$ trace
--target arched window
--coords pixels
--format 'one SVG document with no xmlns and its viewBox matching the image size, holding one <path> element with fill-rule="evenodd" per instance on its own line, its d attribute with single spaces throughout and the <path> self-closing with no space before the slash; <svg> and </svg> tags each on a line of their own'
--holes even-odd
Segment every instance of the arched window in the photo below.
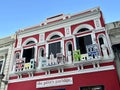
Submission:
<svg viewBox="0 0 120 90">
<path fill-rule="evenodd" d="M 36 38 L 31 37 L 31 38 L 26 39 L 23 43 L 22 46 L 24 46 L 34 44 L 38 42 Z"/>
<path fill-rule="evenodd" d="M 99 37 L 99 41 L 101 47 L 102 43 L 103 45 L 104 43 L 103 37 Z"/>
<path fill-rule="evenodd" d="M 49 54 L 48 59 L 51 54 L 53 54 L 55 58 L 56 56 L 56 54 L 61 52 L 61 42 L 60 41 L 56 42 L 57 41 L 50 43 L 48 46 L 49 50 L 48 48 L 49 52 L 48 53 L 48 56 Z M 62 37 L 56 34 L 55 36 L 54 34 L 50 37 L 50 41 L 52 39 L 56 39 Z"/>
<path fill-rule="evenodd" d="M 27 45 L 36 43 L 33 41 L 28 41 L 26 44 Z"/>
<path fill-rule="evenodd" d="M 91 30 L 95 29 L 94 28 L 94 27 L 88 24 L 82 24 L 75 28 L 74 32 L 73 30 L 73 34 L 74 34 L 86 31 Z"/>
<path fill-rule="evenodd" d="M 22 58 L 26 59 L 25 60 L 25 63 L 29 63 L 32 62 L 33 59 L 35 59 L 36 53 L 36 49 L 35 44 L 38 42 L 36 38 L 30 37 L 32 38 L 29 38 L 24 41 L 22 46 L 26 46 L 27 45 L 29 47 L 24 47 L 22 51 Z"/>
<path fill-rule="evenodd" d="M 76 44 L 75 50 L 76 48 L 76 50 L 80 50 L 80 53 L 83 54 L 87 54 L 87 49 L 86 48 L 87 46 L 92 44 L 93 43 L 92 39 L 93 41 L 92 37 L 93 38 L 91 35 L 91 32 L 87 33 L 83 34 L 85 33 L 81 34 L 80 33 L 92 30 L 93 28 L 94 30 L 93 26 L 92 26 L 88 24 L 82 24 L 78 26 L 78 28 L 77 26 L 73 32 L 73 34 L 77 35 L 75 36 Z"/>
<path fill-rule="evenodd" d="M 106 46 L 108 46 L 106 38 L 104 34 L 100 34 L 98 37 L 98 39 L 100 46 L 103 44 Z"/>
<path fill-rule="evenodd" d="M 67 51 L 65 52 L 70 51 L 72 52 L 72 43 L 71 42 L 67 42 L 67 47 L 66 45 L 67 49 L 66 47 Z"/>
<path fill-rule="evenodd" d="M 46 48 L 48 48 L 47 53 L 46 57 L 47 56 L 49 59 L 51 54 L 52 55 L 54 56 L 55 59 L 57 54 L 57 53 L 61 53 L 62 51 L 62 47 L 64 46 L 61 46 L 62 42 L 61 37 L 65 36 L 62 34 L 64 33 L 58 32 L 60 31 L 56 31 L 51 33 L 47 36 L 46 40 L 49 41 L 47 44 Z M 53 40 L 54 40 L 54 41 L 53 42 Z"/>
<path fill-rule="evenodd" d="M 66 44 L 66 55 L 67 63 L 72 63 L 72 50 L 73 52 L 72 42 L 70 41 L 69 40 Z"/>
<path fill-rule="evenodd" d="M 61 32 L 57 31 L 51 33 L 47 36 L 46 40 L 49 41 L 49 40 L 58 38 L 63 37 L 63 34 Z"/>
<path fill-rule="evenodd" d="M 68 47 L 68 51 L 72 51 L 72 44 L 69 44 Z"/>
<path fill-rule="evenodd" d="M 55 35 L 50 38 L 51 39 L 55 39 L 61 37 L 59 35 Z"/>
<path fill-rule="evenodd" d="M 88 31 L 90 29 L 86 28 L 81 28 L 80 31 L 79 29 L 77 33 L 84 32 L 84 31 Z"/>
<path fill-rule="evenodd" d="M 98 37 L 98 39 L 101 51 L 101 52 L 103 56 L 103 49 L 107 51 L 107 54 L 109 54 L 108 45 L 106 38 L 104 34 L 100 34 Z"/>
<path fill-rule="evenodd" d="M 39 57 L 44 57 L 44 48 L 40 48 L 39 51 Z"/>
</svg>

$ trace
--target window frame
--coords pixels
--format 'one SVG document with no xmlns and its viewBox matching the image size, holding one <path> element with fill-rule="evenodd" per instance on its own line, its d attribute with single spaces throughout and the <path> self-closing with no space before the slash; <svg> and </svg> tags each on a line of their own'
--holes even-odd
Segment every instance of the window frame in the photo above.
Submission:
<svg viewBox="0 0 120 90">
<path fill-rule="evenodd" d="M 48 55 L 49 58 L 49 44 L 51 44 L 55 43 L 60 42 L 60 50 L 61 48 L 60 53 L 62 53 L 62 40 L 55 40 L 57 41 L 49 42 L 48 45 L 48 53 L 47 51 Z"/>
<path fill-rule="evenodd" d="M 5 57 L 2 59 L 0 59 L 1 62 L 2 60 L 2 66 L 0 72 L 0 74 L 2 74 L 4 69 L 6 57 L 6 54 L 2 55 L 0 55 L 1 56 Z"/>
<path fill-rule="evenodd" d="M 82 35 L 79 33 L 78 32 L 75 36 L 75 46 L 77 51 L 77 43 L 76 38 L 83 37 L 90 35 L 91 37 L 91 42 L 92 40 L 91 44 L 94 44 L 94 38 L 92 36 L 92 32 L 90 32 L 86 34 L 82 34 Z M 87 49 L 86 50 L 87 52 Z"/>
<path fill-rule="evenodd" d="M 33 58 L 35 61 L 36 49 L 34 46 L 30 46 L 32 47 L 23 48 L 22 51 L 22 55 L 21 53 L 22 56 L 20 57 L 25 58 L 23 57 L 24 51 L 24 49 L 30 49 L 34 48 L 34 58 Z M 26 59 L 25 62 L 26 64 Z M 29 63 L 28 61 L 27 63 Z"/>
<path fill-rule="evenodd" d="M 42 57 L 45 57 L 45 48 L 44 47 L 40 47 L 38 50 L 38 58 L 40 59 Z M 43 56 L 42 55 L 42 50 L 44 50 Z"/>
<path fill-rule="evenodd" d="M 67 41 L 65 46 L 66 50 L 65 48 L 66 56 L 67 59 L 69 48 L 70 43 L 72 47 L 71 55 L 72 57 L 72 52 L 74 47 L 73 46 L 73 42 L 71 41 Z"/>
</svg>

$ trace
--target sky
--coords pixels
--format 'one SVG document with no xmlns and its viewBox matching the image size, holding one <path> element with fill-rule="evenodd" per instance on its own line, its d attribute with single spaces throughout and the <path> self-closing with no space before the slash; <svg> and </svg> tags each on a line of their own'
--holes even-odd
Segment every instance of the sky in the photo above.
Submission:
<svg viewBox="0 0 120 90">
<path fill-rule="evenodd" d="M 87 10 L 92 8 L 97 7 L 99 6 L 103 13 L 104 19 L 105 19 L 105 23 L 111 23 L 109 22 L 119 21 L 120 19 L 120 0 L 0 0 L 0 38 L 5 38 L 3 37 L 9 36 L 13 34 L 20 29 L 32 26 L 37 25 L 44 21 L 45 21 L 46 18 L 60 14 L 73 14 Z"/>
</svg>

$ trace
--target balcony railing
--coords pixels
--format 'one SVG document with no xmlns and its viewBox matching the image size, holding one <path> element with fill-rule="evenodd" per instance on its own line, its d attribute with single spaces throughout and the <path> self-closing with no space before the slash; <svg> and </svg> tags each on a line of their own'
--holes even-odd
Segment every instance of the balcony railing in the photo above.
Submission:
<svg viewBox="0 0 120 90">
<path fill-rule="evenodd" d="M 58 53 L 56 56 L 56 57 L 55 59 L 53 54 L 51 54 L 49 59 L 47 59 L 44 57 L 43 57 L 39 60 L 41 61 L 40 64 L 42 69 L 53 69 L 62 68 L 71 64 L 76 65 L 74 66 L 79 65 L 83 64 L 81 65 L 86 65 L 87 63 L 87 65 L 95 63 L 96 65 L 96 63 L 100 63 L 101 61 L 105 59 L 109 59 L 108 52 L 107 54 L 107 49 L 104 49 L 106 48 L 102 46 L 101 49 L 102 47 L 102 51 L 103 55 L 102 56 L 101 51 L 97 44 L 90 44 L 92 45 L 87 45 L 86 47 L 86 51 L 88 51 L 84 54 L 81 54 L 80 50 L 73 51 L 73 55 L 69 54 L 71 55 L 68 55 L 65 59 L 65 57 L 62 53 Z"/>
<path fill-rule="evenodd" d="M 63 67 L 67 61 L 66 62 L 65 56 L 61 53 L 57 53 L 56 57 L 56 59 L 52 53 L 51 54 L 49 59 L 47 59 L 43 57 L 41 57 L 41 68 L 44 69 L 52 69 L 56 67 L 59 68 L 59 67 Z"/>
<path fill-rule="evenodd" d="M 29 63 L 25 63 L 25 58 L 21 58 L 23 59 L 18 59 L 16 60 L 15 73 L 18 74 L 23 73 L 34 72 L 35 70 L 35 63 L 34 59 L 31 59 Z"/>
<path fill-rule="evenodd" d="M 101 53 L 100 49 L 99 49 L 97 44 L 90 44 L 92 45 L 87 45 L 86 47 L 87 53 L 86 54 L 82 54 L 81 55 L 80 50 L 73 51 L 73 58 L 74 60 L 73 61 L 74 65 L 78 65 L 76 66 L 81 65 L 87 65 L 100 63 L 103 59 L 106 59 L 110 57 L 105 57 L 109 55 L 108 54 L 104 52 L 108 51 L 102 48 L 102 50 L 103 56 Z"/>
<path fill-rule="evenodd" d="M 67 58 L 65 58 L 65 57 L 62 53 L 58 53 L 56 56 L 56 57 L 55 59 L 53 54 L 51 54 L 49 59 L 45 58 L 46 57 L 41 57 L 40 60 L 40 64 L 38 65 L 42 65 L 39 67 L 42 69 L 48 69 L 46 70 L 53 69 L 62 68 L 71 64 L 75 65 L 84 64 L 88 64 L 100 61 L 102 56 L 100 55 L 100 51 L 97 45 L 98 44 L 93 44 L 86 46 L 87 53 L 86 54 L 82 54 L 81 55 L 80 50 L 73 51 L 73 55 L 71 55 L 71 54 L 67 56 Z"/>
</svg>

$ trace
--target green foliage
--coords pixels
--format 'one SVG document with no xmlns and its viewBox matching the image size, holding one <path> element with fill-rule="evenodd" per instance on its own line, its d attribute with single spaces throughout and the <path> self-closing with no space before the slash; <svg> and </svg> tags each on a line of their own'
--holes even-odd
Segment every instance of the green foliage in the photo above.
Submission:
<svg viewBox="0 0 120 90">
<path fill-rule="evenodd" d="M 80 61 L 81 56 L 80 51 L 81 50 L 75 50 L 77 51 L 73 51 L 73 57 L 75 61 Z"/>
</svg>

